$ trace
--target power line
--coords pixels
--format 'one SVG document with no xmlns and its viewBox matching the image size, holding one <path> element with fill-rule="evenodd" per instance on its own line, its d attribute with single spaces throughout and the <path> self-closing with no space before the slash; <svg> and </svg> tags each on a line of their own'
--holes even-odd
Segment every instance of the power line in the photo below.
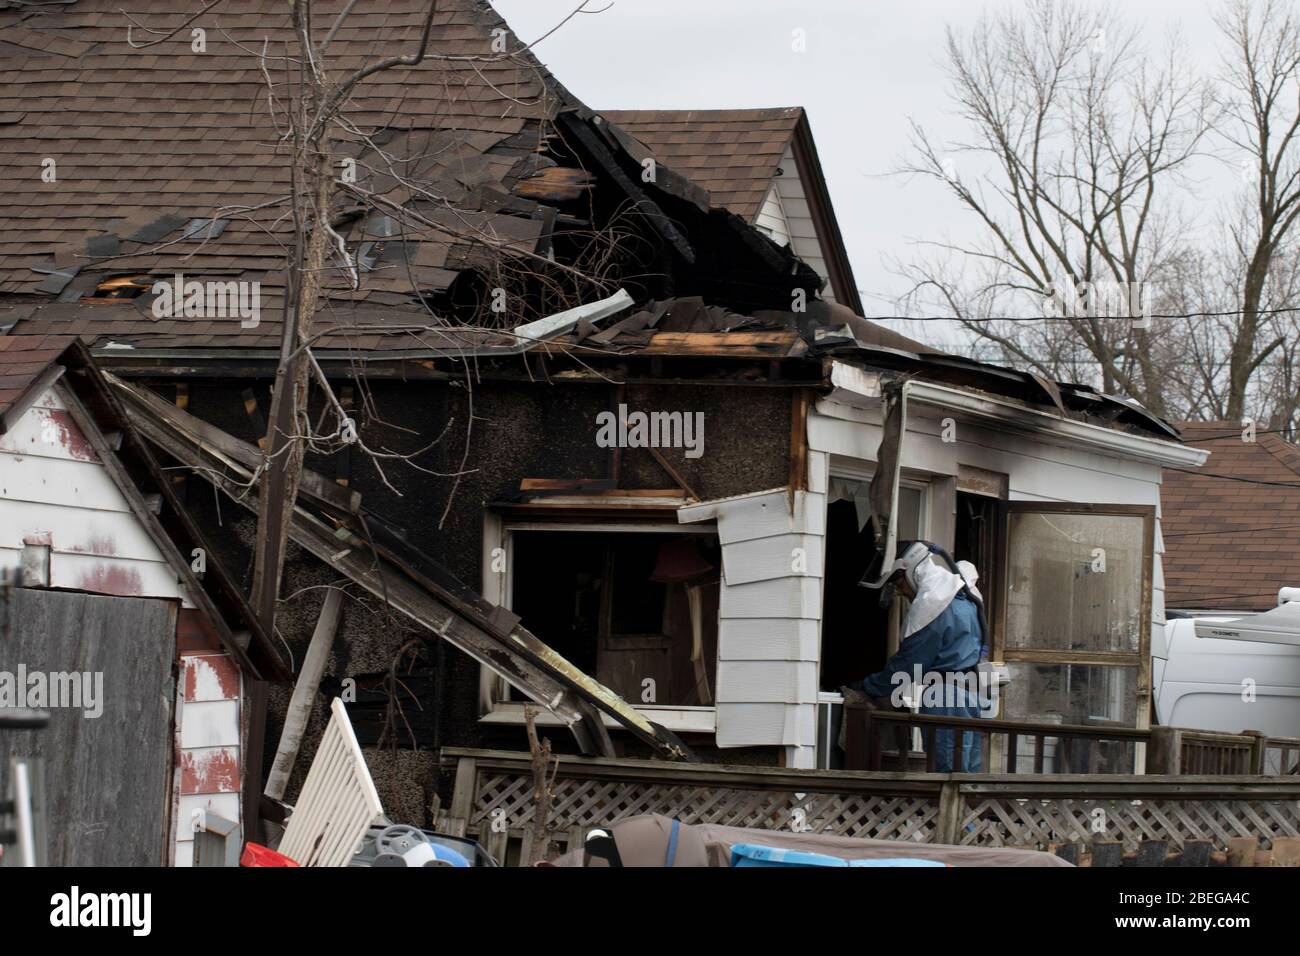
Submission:
<svg viewBox="0 0 1300 956">
<path fill-rule="evenodd" d="M 940 321 L 965 323 L 1014 322 L 1074 322 L 1095 319 L 1102 321 L 1145 321 L 1153 319 L 1179 319 L 1240 317 L 1248 313 L 1244 310 L 1227 310 L 1223 311 L 1205 311 L 1181 313 L 1155 313 L 1144 316 L 993 316 L 982 317 L 886 315 L 866 316 L 869 321 L 919 321 L 923 322 Z M 1252 314 L 1257 316 L 1290 313 L 1300 313 L 1300 307 L 1280 307 L 1269 309 L 1257 309 Z"/>
<path fill-rule="evenodd" d="M 1180 472 L 1199 477 L 1214 478 L 1258 485 L 1300 489 L 1300 483 L 1291 483 L 1248 478 L 1237 476 L 1206 472 L 1195 469 L 1191 469 L 1168 466 L 1164 466 L 1164 470 Z"/>
<path fill-rule="evenodd" d="M 1217 435 L 1204 436 L 1195 438 L 1183 438 L 1185 444 L 1200 442 L 1226 439 L 1231 438 L 1240 438 L 1242 434 L 1242 430 L 1232 431 Z M 1274 434 L 1285 435 L 1290 434 L 1291 428 L 1284 428 L 1268 430 L 1256 430 L 1253 434 L 1258 435 Z"/>
<path fill-rule="evenodd" d="M 1207 531 L 1189 532 L 1166 534 L 1162 532 L 1162 538 L 1166 539 L 1194 536 L 1219 536 L 1260 533 L 1269 531 L 1300 530 L 1300 525 L 1290 525 L 1215 531 Z"/>
</svg>

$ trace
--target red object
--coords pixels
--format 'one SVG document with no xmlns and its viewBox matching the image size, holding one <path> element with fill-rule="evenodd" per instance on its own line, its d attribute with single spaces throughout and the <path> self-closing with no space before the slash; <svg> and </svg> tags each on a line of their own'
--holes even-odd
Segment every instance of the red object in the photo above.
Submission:
<svg viewBox="0 0 1300 956">
<path fill-rule="evenodd" d="M 300 867 L 299 863 L 294 860 L 267 847 L 249 841 L 245 846 L 240 859 L 240 867 Z"/>
</svg>

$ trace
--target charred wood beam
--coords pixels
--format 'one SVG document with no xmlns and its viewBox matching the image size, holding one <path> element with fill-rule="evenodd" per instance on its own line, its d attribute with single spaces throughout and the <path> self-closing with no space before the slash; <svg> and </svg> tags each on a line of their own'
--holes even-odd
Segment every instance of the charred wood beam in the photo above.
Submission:
<svg viewBox="0 0 1300 956">
<path fill-rule="evenodd" d="M 586 752 L 613 755 L 613 745 L 600 717 L 603 711 L 667 759 L 694 759 L 688 747 L 669 731 L 650 722 L 609 689 L 587 675 L 519 624 L 512 614 L 492 615 L 488 601 L 466 592 L 459 596 L 431 581 L 387 547 L 368 542 L 346 527 L 335 528 L 300 505 L 293 506 L 288 538 L 398 611 L 498 674 L 548 708 L 567 724 Z M 150 441 L 206 479 L 235 502 L 257 515 L 261 500 L 249 486 L 252 470 L 158 423 L 136 406 L 130 409 L 131 418 Z"/>
<path fill-rule="evenodd" d="M 250 675 L 279 678 L 288 674 L 275 648 L 214 554 L 205 554 L 205 574 L 201 580 L 192 569 L 193 554 L 182 553 L 181 547 L 197 546 L 203 541 L 194 523 L 180 506 L 163 473 L 138 436 L 127 435 L 121 451 L 115 450 L 104 440 L 97 420 L 71 384 L 66 381 L 56 386 L 72 418 L 84 433 L 103 465 L 123 493 L 131 509 L 175 571 L 192 603 L 208 619 L 222 645 Z M 161 506 L 157 514 L 150 508 L 132 473 L 147 473 L 161 492 Z M 125 424 L 130 413 L 113 404 L 105 383 L 99 383 L 104 389 L 103 401 L 109 402 Z M 232 619 L 242 621 L 249 631 L 234 633 L 227 622 Z M 261 667 L 250 658 L 250 636 L 258 648 Z M 87 368 L 84 373 L 93 376 L 95 370 Z"/>
<path fill-rule="evenodd" d="M 151 391 L 139 386 L 130 385 L 110 373 L 104 373 L 105 378 L 134 415 L 135 408 L 148 412 L 148 418 L 163 423 L 192 435 L 197 444 L 208 446 L 253 472 L 260 464 L 263 458 L 256 449 L 186 411 L 171 405 Z M 329 511 L 339 513 L 356 513 L 360 507 L 361 495 L 325 479 L 314 471 L 304 470 L 300 492 L 307 499 Z M 149 428 L 149 421 L 145 419 L 142 429 Z"/>
<path fill-rule="evenodd" d="M 598 134 L 583 120 L 571 114 L 561 114 L 556 121 L 568 132 L 572 134 L 606 174 L 620 187 L 652 226 L 687 264 L 694 264 L 696 260 L 695 251 L 687 238 L 654 200 L 624 172 L 612 151 Z"/>
</svg>

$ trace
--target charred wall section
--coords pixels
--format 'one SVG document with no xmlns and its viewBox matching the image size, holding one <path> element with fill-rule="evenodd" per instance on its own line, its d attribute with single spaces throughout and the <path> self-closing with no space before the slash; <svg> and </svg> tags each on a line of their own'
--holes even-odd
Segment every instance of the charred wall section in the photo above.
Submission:
<svg viewBox="0 0 1300 956">
<path fill-rule="evenodd" d="M 472 588 L 480 588 L 483 513 L 490 503 L 516 497 L 523 478 L 606 478 L 611 455 L 596 443 L 597 415 L 616 406 L 613 385 L 421 380 L 354 385 L 359 433 L 368 446 L 386 455 L 424 451 L 412 460 L 374 460 L 354 448 L 344 468 L 339 456 L 309 456 L 308 466 L 330 478 L 346 473 L 368 508 L 402 530 L 411 544 L 439 562 Z M 341 587 L 345 593 L 340 630 L 301 754 L 313 754 L 328 715 L 327 696 L 349 691 L 357 697 L 350 710 L 385 805 L 394 820 L 427 820 L 429 803 L 440 788 L 436 749 L 443 746 L 526 748 L 522 728 L 478 723 L 478 663 L 436 640 L 423 640 L 424 632 L 291 543 L 282 584 L 278 637 L 292 654 L 295 671 L 303 658 L 328 587 Z M 622 399 L 630 410 L 703 413 L 703 454 L 690 460 L 679 447 L 661 450 L 701 498 L 724 497 L 787 483 L 791 394 L 786 388 L 721 386 L 628 385 Z M 185 482 L 184 499 L 242 588 L 249 588 L 256 523 L 252 513 L 215 494 L 206 483 L 192 477 Z M 264 417 L 269 409 L 269 382 L 192 380 L 189 384 L 189 411 L 248 442 L 257 440 L 254 426 L 244 407 L 245 389 L 251 389 Z M 675 482 L 646 450 L 632 448 L 621 454 L 620 488 L 668 488 Z M 780 759 L 775 750 L 715 750 L 708 738 L 688 740 L 706 760 L 769 765 Z M 269 770 L 292 688 L 286 684 L 271 687 L 265 755 Z M 558 752 L 574 751 L 567 730 L 546 731 Z M 300 758 L 287 796 L 291 803 L 304 779 L 308 761 Z M 650 756 L 625 734 L 614 733 L 628 756 Z M 171 400 L 175 387 L 163 382 L 152 387 Z M 395 696 L 401 711 L 388 707 Z"/>
</svg>

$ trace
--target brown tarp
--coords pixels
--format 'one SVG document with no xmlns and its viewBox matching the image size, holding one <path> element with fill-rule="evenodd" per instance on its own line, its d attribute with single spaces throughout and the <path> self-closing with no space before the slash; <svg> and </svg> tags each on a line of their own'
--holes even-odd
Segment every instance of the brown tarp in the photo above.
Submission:
<svg viewBox="0 0 1300 956">
<path fill-rule="evenodd" d="M 683 825 L 679 833 L 676 866 L 728 867 L 731 848 L 734 844 L 748 843 L 833 856 L 848 860 L 894 858 L 902 857 L 937 861 L 952 866 L 1041 867 L 1071 867 L 1070 863 L 1054 855 L 1032 850 L 974 847 L 864 839 L 834 835 L 745 828 L 707 824 Z M 664 866 L 671 819 L 660 815 L 629 817 L 610 827 L 625 866 Z M 551 862 L 556 866 L 583 866 L 583 851 L 576 848 Z M 707 861 L 702 863 L 699 847 L 702 842 Z"/>
</svg>

